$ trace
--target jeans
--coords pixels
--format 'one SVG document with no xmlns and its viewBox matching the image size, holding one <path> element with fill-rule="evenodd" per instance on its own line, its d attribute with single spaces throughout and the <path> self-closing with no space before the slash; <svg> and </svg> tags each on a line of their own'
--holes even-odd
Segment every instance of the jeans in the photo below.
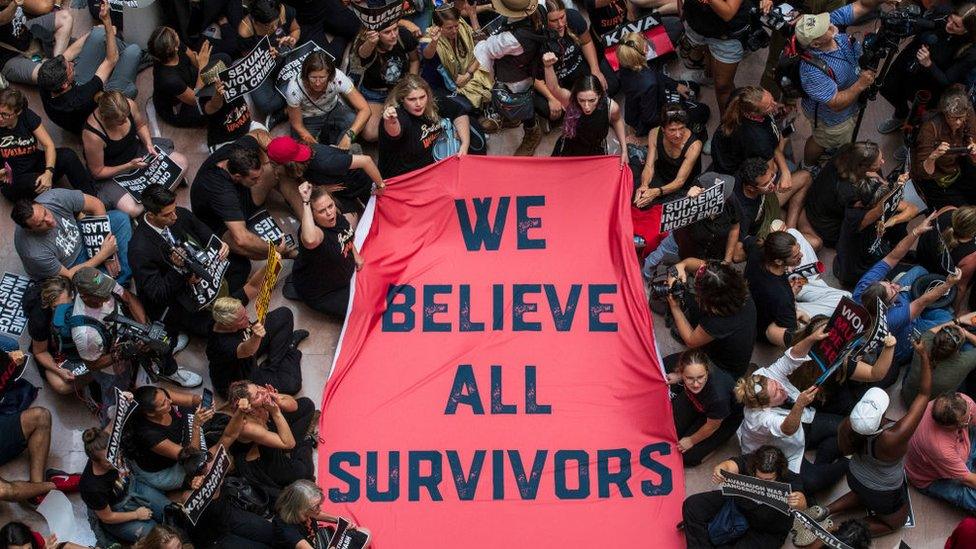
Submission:
<svg viewBox="0 0 976 549">
<path fill-rule="evenodd" d="M 273 72 L 265 81 L 262 85 L 249 94 L 256 108 L 264 115 L 270 115 L 282 111 L 286 104 L 284 99 L 275 86 L 276 79 Z"/>
<path fill-rule="evenodd" d="M 163 492 L 174 490 L 181 487 L 186 474 L 182 466 L 178 463 L 160 471 L 150 472 L 145 471 L 138 467 L 134 462 L 130 462 L 130 468 L 135 478 L 134 480 L 138 480 L 151 487 Z"/>
<path fill-rule="evenodd" d="M 111 210 L 107 212 L 110 223 L 112 234 L 116 237 L 117 253 L 120 268 L 119 275 L 115 278 L 118 283 L 122 285 L 126 285 L 131 277 L 132 272 L 128 259 L 128 248 L 132 235 L 132 228 L 130 219 L 127 213 L 118 210 Z M 76 266 L 90 259 L 83 250 L 70 267 Z M 99 265 L 99 270 L 108 274 L 104 265 Z"/>
<path fill-rule="evenodd" d="M 19 342 L 15 339 L 11 337 L 6 335 L 0 334 L 0 349 L 8 353 L 19 349 Z"/>
<path fill-rule="evenodd" d="M 659 243 L 658 247 L 645 258 L 643 269 L 642 271 L 645 278 L 651 278 L 655 273 L 658 264 L 665 262 L 676 262 L 680 260 L 679 249 L 676 241 L 674 237 L 673 231 Z"/>
<path fill-rule="evenodd" d="M 970 487 L 955 479 L 941 479 L 932 483 L 926 488 L 920 488 L 921 492 L 932 497 L 943 499 L 971 513 L 976 511 L 976 489 Z M 973 471 L 976 464 L 976 439 L 970 429 L 971 447 L 967 463 L 969 470 Z"/>
<path fill-rule="evenodd" d="M 153 517 L 157 517 L 161 521 L 165 508 L 171 501 L 160 491 L 136 478 L 132 478 L 129 485 L 128 492 L 124 499 L 117 504 L 112 506 L 112 512 L 130 512 L 142 507 L 147 507 L 151 509 Z M 158 522 L 150 519 L 148 520 L 134 520 L 115 524 L 101 523 L 102 528 L 112 536 L 126 543 L 133 543 L 149 532 Z"/>
<path fill-rule="evenodd" d="M 954 318 L 953 311 L 950 304 L 950 308 L 934 308 L 930 307 L 923 310 L 920 316 L 914 319 L 913 326 L 921 332 L 925 332 L 935 326 L 949 322 Z M 913 283 L 919 278 L 930 273 L 923 266 L 914 266 L 899 277 L 896 281 L 903 287 L 903 291 L 909 291 Z"/>
<path fill-rule="evenodd" d="M 126 45 L 122 40 L 116 38 L 116 43 L 119 53 L 119 59 L 104 87 L 107 90 L 118 90 L 130 98 L 135 99 L 138 93 L 135 82 L 143 51 L 135 44 Z M 93 28 L 82 49 L 75 61 L 75 81 L 79 84 L 84 84 L 93 78 L 98 67 L 105 58 L 105 42 L 106 38 L 103 26 Z"/>
<path fill-rule="evenodd" d="M 305 127 L 320 143 L 332 145 L 337 144 L 341 139 L 346 131 L 352 126 L 356 115 L 348 105 L 339 100 L 330 112 L 308 117 L 303 117 L 303 123 Z M 292 135 L 297 138 L 297 133 L 292 130 Z"/>
</svg>

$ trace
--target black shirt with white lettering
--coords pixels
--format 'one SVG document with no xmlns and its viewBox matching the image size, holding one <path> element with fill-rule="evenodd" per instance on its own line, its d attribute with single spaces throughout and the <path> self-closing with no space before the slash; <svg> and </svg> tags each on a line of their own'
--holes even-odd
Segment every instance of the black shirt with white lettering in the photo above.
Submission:
<svg viewBox="0 0 976 549">
<path fill-rule="evenodd" d="M 415 170 L 434 163 L 433 148 L 435 142 L 442 131 L 441 123 L 430 121 L 426 118 L 410 114 L 400 106 L 397 111 L 401 129 L 399 136 L 393 137 L 386 132 L 385 124 L 380 122 L 379 153 L 379 169 L 383 178 L 389 178 Z"/>
<path fill-rule="evenodd" d="M 39 150 L 36 138 L 33 132 L 42 124 L 39 116 L 29 108 L 25 108 L 20 114 L 14 127 L 10 128 L 0 127 L 0 159 L 9 164 L 14 174 L 26 173 L 35 171 L 36 157 Z"/>
</svg>

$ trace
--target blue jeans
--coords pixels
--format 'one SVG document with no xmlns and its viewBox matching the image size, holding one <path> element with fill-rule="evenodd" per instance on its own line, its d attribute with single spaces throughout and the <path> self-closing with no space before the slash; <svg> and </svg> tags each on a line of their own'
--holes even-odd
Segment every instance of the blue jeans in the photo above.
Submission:
<svg viewBox="0 0 976 549">
<path fill-rule="evenodd" d="M 273 72 L 260 87 L 251 92 L 250 96 L 254 104 L 261 113 L 265 115 L 269 115 L 281 111 L 285 108 L 286 104 L 284 99 L 275 86 L 276 79 Z"/>
<path fill-rule="evenodd" d="M 342 138 L 347 130 L 351 128 L 356 115 L 344 101 L 339 100 L 330 112 L 308 117 L 303 117 L 303 125 L 320 143 L 332 145 L 337 144 Z M 293 130 L 292 135 L 297 138 L 297 133 Z"/>
<path fill-rule="evenodd" d="M 130 512 L 142 507 L 147 507 L 151 509 L 152 515 L 156 520 L 136 520 L 114 524 L 101 523 L 102 528 L 111 535 L 121 541 L 128 543 L 133 543 L 149 532 L 157 523 L 162 521 L 165 507 L 170 503 L 169 499 L 160 491 L 136 478 L 131 478 L 128 492 L 124 499 L 112 507 L 113 512 Z"/>
<path fill-rule="evenodd" d="M 110 223 L 112 234 L 116 237 L 117 251 L 120 269 L 119 274 L 115 279 L 120 284 L 125 286 L 133 274 L 128 259 L 128 249 L 132 234 L 132 230 L 131 221 L 127 213 L 118 210 L 111 210 L 107 212 Z M 75 266 L 87 261 L 90 257 L 83 250 L 69 267 Z M 103 266 L 99 266 L 98 269 L 107 274 L 107 269 Z"/>
<path fill-rule="evenodd" d="M 929 487 L 920 489 L 921 492 L 933 497 L 945 500 L 969 512 L 976 512 L 976 490 L 955 479 L 941 479 L 932 483 Z M 971 448 L 967 463 L 969 470 L 973 471 L 976 464 L 976 435 L 973 428 L 970 428 Z"/>
<path fill-rule="evenodd" d="M 658 247 L 647 256 L 644 262 L 643 271 L 644 278 L 650 278 L 654 275 L 657 265 L 665 261 L 677 262 L 680 258 L 678 246 L 674 237 L 673 231 L 659 243 Z"/>
<path fill-rule="evenodd" d="M 4 335 L 0 333 L 0 349 L 8 353 L 19 349 L 19 342 L 15 339 L 9 336 Z"/>
<path fill-rule="evenodd" d="M 154 472 L 148 472 L 141 469 L 134 463 L 130 463 L 130 467 L 135 478 L 149 486 L 163 492 L 171 491 L 181 487 L 185 477 L 185 472 L 182 466 L 178 463 L 168 468 Z"/>
<path fill-rule="evenodd" d="M 107 90 L 118 90 L 130 98 L 135 99 L 138 93 L 135 82 L 143 51 L 135 44 L 126 44 L 117 37 L 116 41 L 119 54 L 119 59 L 104 87 Z M 98 67 L 105 58 L 105 31 L 103 26 L 97 26 L 92 29 L 75 61 L 75 80 L 77 84 L 84 84 L 93 78 Z"/>
</svg>

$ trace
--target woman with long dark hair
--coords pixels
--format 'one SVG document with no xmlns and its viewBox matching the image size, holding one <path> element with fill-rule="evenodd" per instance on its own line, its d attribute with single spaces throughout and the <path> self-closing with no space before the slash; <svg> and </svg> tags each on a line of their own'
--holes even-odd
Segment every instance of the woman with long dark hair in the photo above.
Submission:
<svg viewBox="0 0 976 549">
<path fill-rule="evenodd" d="M 318 143 L 335 144 L 339 149 L 348 150 L 362 132 L 371 116 L 371 110 L 366 100 L 346 74 L 335 66 L 329 56 L 323 52 L 313 51 L 304 60 L 299 75 L 288 83 L 285 93 L 288 117 L 291 123 L 292 135 L 308 144 Z"/>
<path fill-rule="evenodd" d="M 686 467 L 698 465 L 712 452 L 726 442 L 734 433 L 742 417 L 741 407 L 735 400 L 732 392 L 733 380 L 726 372 L 713 366 L 707 354 L 698 348 L 680 353 L 674 371 L 668 374 L 668 382 L 673 385 L 672 407 L 678 438 L 678 448 Z"/>
<path fill-rule="evenodd" d="M 269 38 L 273 56 L 277 58 L 298 45 L 301 34 L 294 7 L 282 4 L 279 0 L 250 0 L 248 14 L 241 21 L 237 28 L 238 56 L 245 56 L 265 37 Z M 267 116 L 266 125 L 270 131 L 280 119 L 280 113 L 285 106 L 285 101 L 276 88 L 277 74 L 278 70 L 274 70 L 268 78 L 256 89 L 251 92 L 250 96 L 256 108 Z M 279 69 L 282 61 L 277 61 Z"/>
<path fill-rule="evenodd" d="M 606 137 L 611 125 L 620 147 L 620 166 L 623 167 L 628 161 L 625 130 L 619 105 L 607 95 L 600 80 L 592 75 L 584 75 L 577 80 L 570 91 L 561 86 L 553 68 L 557 61 L 556 55 L 550 51 L 543 55 L 546 84 L 549 90 L 558 100 L 565 110 L 562 136 L 557 140 L 551 156 L 594 156 L 607 154 Z"/>
<path fill-rule="evenodd" d="M 664 109 L 660 127 L 653 128 L 648 136 L 648 149 L 646 162 L 640 176 L 640 181 L 635 191 L 634 205 L 639 208 L 646 208 L 656 201 L 663 202 L 667 196 L 672 195 L 675 199 L 684 195 L 696 196 L 704 190 L 697 186 L 697 181 L 701 171 L 701 161 L 702 141 L 689 127 L 690 118 L 687 112 L 679 103 L 669 103 Z"/>
</svg>

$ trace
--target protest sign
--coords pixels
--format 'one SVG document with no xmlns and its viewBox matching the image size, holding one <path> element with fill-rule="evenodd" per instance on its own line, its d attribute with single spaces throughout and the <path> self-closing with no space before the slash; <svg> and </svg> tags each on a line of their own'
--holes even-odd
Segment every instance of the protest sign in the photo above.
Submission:
<svg viewBox="0 0 976 549">
<path fill-rule="evenodd" d="M 141 202 L 141 193 L 149 184 L 159 184 L 171 190 L 175 189 L 181 178 L 183 170 L 170 156 L 157 146 L 154 146 L 156 155 L 146 167 L 124 174 L 119 175 L 114 178 L 115 182 L 132 195 L 135 200 Z"/>
<path fill-rule="evenodd" d="M 264 322 L 269 307 L 271 295 L 276 284 L 282 267 L 280 261 L 280 257 L 273 242 L 268 242 L 268 257 L 264 280 L 261 290 L 255 300 L 255 306 L 256 318 L 258 322 Z"/>
<path fill-rule="evenodd" d="M 857 345 L 860 336 L 867 328 L 871 318 L 865 308 L 848 297 L 843 297 L 828 321 L 826 328 L 828 334 L 827 338 L 818 342 L 810 352 L 810 356 L 820 367 L 822 371 L 826 372 L 853 346 Z"/>
<path fill-rule="evenodd" d="M 27 325 L 27 320 L 22 305 L 22 300 L 24 295 L 31 283 L 30 278 L 26 275 L 4 272 L 0 281 L 0 331 L 14 337 L 19 337 L 24 331 Z"/>
<path fill-rule="evenodd" d="M 331 511 L 368 526 L 374 539 L 399 540 L 423 538 L 423 547 L 484 549 L 511 545 L 511 530 L 498 524 L 522 524 L 531 516 L 531 528 L 519 528 L 517 546 L 544 549 L 579 547 L 593 535 L 593 516 L 601 517 L 600 547 L 679 547 L 683 476 L 665 380 L 657 353 L 639 265 L 636 261 L 631 216 L 632 172 L 613 157 L 542 158 L 455 156 L 398 178 L 383 194 L 371 200 L 356 231 L 365 265 L 353 278 L 350 306 L 323 399 L 321 429 L 317 478 Z M 599 231 L 580 219 L 613 219 Z"/>
<path fill-rule="evenodd" d="M 602 37 L 604 48 L 604 56 L 611 67 L 616 71 L 620 66 L 617 54 L 619 44 L 625 35 L 634 32 L 643 34 L 647 40 L 648 48 L 646 57 L 648 61 L 675 51 L 674 47 L 664 27 L 653 13 L 632 21 L 623 23 Z"/>
<path fill-rule="evenodd" d="M 404 3 L 395 1 L 384 6 L 374 7 L 363 5 L 354 2 L 348 5 L 354 12 L 366 30 L 375 31 L 379 31 L 392 25 L 398 21 L 403 14 L 404 8 Z"/>
<path fill-rule="evenodd" d="M 351 528 L 348 520 L 342 517 L 337 517 L 337 521 L 335 531 L 332 535 L 327 549 L 363 549 L 369 542 L 369 535 L 362 531 Z"/>
<path fill-rule="evenodd" d="M 211 468 L 206 474 L 200 487 L 193 491 L 183 505 L 183 511 L 192 523 L 196 525 L 202 513 L 213 499 L 217 491 L 222 485 L 228 471 L 230 460 L 224 447 L 220 446 L 213 457 Z"/>
<path fill-rule="evenodd" d="M 219 74 L 219 78 L 223 84 L 223 93 L 225 101 L 229 102 L 258 88 L 272 72 L 276 66 L 276 62 L 271 53 L 271 45 L 269 36 L 265 36 L 246 56 L 240 59 Z"/>
<path fill-rule="evenodd" d="M 878 222 L 883 224 L 893 217 L 897 213 L 899 205 L 904 195 L 904 184 L 897 184 L 892 192 L 885 198 L 881 216 Z M 883 233 L 879 233 L 876 238 L 870 249 L 871 253 L 876 253 L 880 252 Z"/>
<path fill-rule="evenodd" d="M 831 533 L 807 515 L 799 511 L 793 510 L 792 514 L 801 524 L 804 527 L 811 531 L 817 538 L 823 542 L 825 546 L 837 549 L 854 549 L 838 539 Z"/>
<path fill-rule="evenodd" d="M 275 79 L 275 85 L 278 92 L 287 99 L 286 92 L 290 81 L 299 78 L 302 66 L 305 60 L 312 52 L 319 51 L 325 53 L 331 58 L 334 57 L 310 40 L 300 46 L 289 51 L 283 55 L 279 54 L 279 60 L 281 67 Z"/>
<path fill-rule="evenodd" d="M 197 259 L 203 266 L 208 276 L 197 276 L 198 280 L 191 287 L 191 296 L 199 310 L 209 306 L 218 296 L 226 273 L 229 267 L 229 260 L 220 258 L 220 253 L 223 243 L 216 235 L 212 235 L 206 249 L 194 254 Z"/>
<path fill-rule="evenodd" d="M 773 508 L 786 515 L 790 515 L 790 507 L 788 501 L 789 496 L 792 490 L 789 484 L 780 482 L 762 480 L 755 477 L 728 472 L 723 470 L 721 474 L 725 479 L 721 489 L 723 495 L 730 496 L 742 497 Z"/>
<path fill-rule="evenodd" d="M 118 12 L 122 12 L 124 7 L 135 8 L 139 7 L 139 0 L 108 0 L 110 10 Z"/>
<path fill-rule="evenodd" d="M 798 266 L 789 270 L 788 277 L 790 280 L 797 279 L 806 279 L 808 280 L 818 276 L 825 272 L 825 267 L 823 263 L 819 261 Z"/>
<path fill-rule="evenodd" d="M 888 326 L 886 315 L 888 306 L 878 297 L 876 305 L 876 312 L 875 317 L 867 336 L 865 338 L 865 342 L 864 352 L 870 354 L 881 349 L 884 341 L 890 332 Z"/>
<path fill-rule="evenodd" d="M 125 397 L 122 390 L 115 386 L 116 400 L 116 410 L 109 437 L 108 446 L 106 450 L 106 459 L 117 467 L 123 467 L 123 462 L 122 457 L 120 452 L 121 440 L 124 427 L 132 413 L 138 405 L 138 403 Z"/>
<path fill-rule="evenodd" d="M 284 238 L 287 248 L 291 249 L 297 246 L 294 236 L 290 233 L 285 233 L 279 224 L 270 214 L 267 210 L 262 209 L 254 214 L 248 219 L 247 224 L 248 229 L 256 234 L 263 240 L 277 244 Z"/>
<path fill-rule="evenodd" d="M 78 223 L 80 230 L 85 251 L 89 257 L 95 257 L 100 250 L 105 240 L 111 233 L 111 225 L 108 217 L 104 215 L 100 216 L 87 216 L 81 219 Z"/>
<path fill-rule="evenodd" d="M 723 185 L 717 177 L 715 183 L 707 188 L 700 194 L 693 198 L 687 196 L 664 203 L 661 218 L 661 225 L 660 232 L 665 232 L 684 227 L 719 213 L 724 208 L 725 200 Z"/>
</svg>

